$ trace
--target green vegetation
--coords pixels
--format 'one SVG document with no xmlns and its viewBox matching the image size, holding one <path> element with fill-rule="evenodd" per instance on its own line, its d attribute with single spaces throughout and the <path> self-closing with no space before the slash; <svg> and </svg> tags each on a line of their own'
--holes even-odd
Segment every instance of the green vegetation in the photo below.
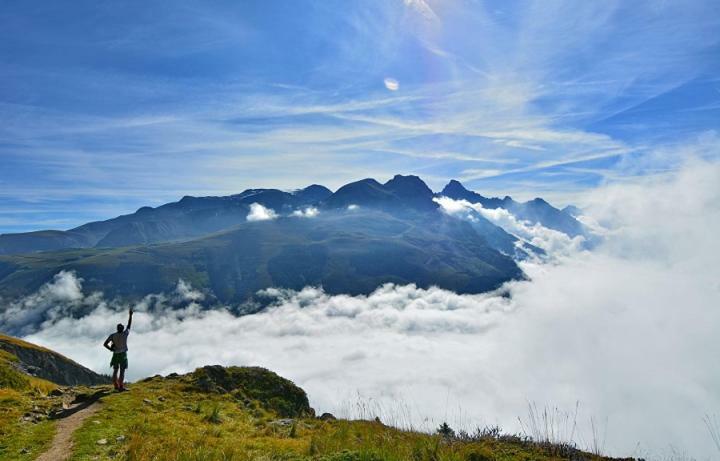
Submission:
<svg viewBox="0 0 720 461">
<path fill-rule="evenodd" d="M 18 391 L 28 391 L 32 393 L 44 395 L 58 386 L 46 380 L 27 375 L 18 368 L 18 358 L 14 355 L 4 350 L 0 349 L 0 389 L 12 389 Z"/>
<path fill-rule="evenodd" d="M 235 367 L 208 366 L 197 369 L 189 376 L 194 387 L 203 392 L 211 391 L 221 393 L 230 393 L 236 400 L 241 401 L 248 405 L 253 401 L 259 402 L 266 410 L 274 412 L 283 417 L 294 417 L 313 416 L 314 412 L 310 406 L 305 392 L 291 382 L 266 369 L 258 367 Z"/>
<path fill-rule="evenodd" d="M 207 366 L 185 375 L 155 376 L 131 385 L 129 392 L 112 393 L 102 398 L 97 412 L 88 417 L 74 433 L 71 460 L 184 461 L 448 461 L 515 461 L 576 460 L 603 461 L 604 457 L 579 451 L 572 446 L 559 443 L 535 442 L 525 437 L 506 435 L 495 427 L 469 434 L 457 431 L 444 422 L 434 434 L 406 431 L 386 426 L 379 421 L 357 421 L 337 420 L 331 417 L 316 418 L 304 391 L 291 382 L 264 368 Z M 109 390 L 109 386 L 57 388 L 51 383 L 23 374 L 12 354 L 0 350 L 0 460 L 32 460 L 49 448 L 57 425 L 48 416 L 72 401 L 83 401 L 100 389 Z"/>
<path fill-rule="evenodd" d="M 563 450 L 529 441 L 521 437 L 502 435 L 498 430 L 472 434 L 456 433 L 446 424 L 435 435 L 395 429 L 376 421 L 323 420 L 312 416 L 308 408 L 303 408 L 304 392 L 290 382 L 262 368 L 234 368 L 206 367 L 184 376 L 154 377 L 132 385 L 129 392 L 112 394 L 103 398 L 100 410 L 86 420 L 75 432 L 72 461 L 119 459 L 137 461 L 153 460 L 222 461 L 278 460 L 289 461 L 496 461 L 581 459 L 600 461 L 602 457 L 577 451 L 568 447 Z M 32 407 L 39 399 L 15 391 L 2 390 L 4 414 L 2 459 L 17 460 L 33 459 L 27 452 L 37 453 L 48 445 L 53 433 L 52 422 L 16 423 L 24 408 Z"/>
<path fill-rule="evenodd" d="M 62 385 L 92 385 L 108 383 L 107 377 L 99 375 L 66 357 L 58 353 L 37 345 L 9 336 L 0 334 L 0 387 L 22 390 L 33 388 L 46 393 L 56 387 L 56 383 Z"/>
<path fill-rule="evenodd" d="M 456 434 L 446 424 L 443 433 L 432 435 L 395 429 L 376 421 L 321 420 L 311 417 L 281 418 L 276 412 L 268 410 L 268 399 L 247 400 L 232 389 L 225 391 L 203 391 L 197 387 L 197 377 L 204 374 L 201 369 L 190 375 L 168 378 L 157 377 L 135 384 L 129 392 L 111 395 L 105 398 L 102 410 L 85 422 L 75 434 L 76 445 L 73 460 L 105 459 L 150 460 L 196 460 L 377 461 L 486 461 L 583 459 L 600 460 L 604 458 L 574 450 L 564 454 L 522 438 L 502 435 L 497 431 L 474 435 Z M 246 376 L 269 373 L 265 370 L 238 368 Z M 296 397 L 289 394 L 287 404 L 292 403 Z M 275 395 L 271 400 L 283 398 Z"/>
<path fill-rule="evenodd" d="M 308 285 L 323 286 L 329 293 L 368 294 L 384 283 L 414 283 L 421 287 L 436 285 L 462 293 L 476 293 L 495 288 L 506 281 L 523 277 L 522 272 L 512 259 L 499 253 L 467 222 L 447 217 L 440 213 L 392 215 L 378 211 L 366 210 L 348 214 L 328 212 L 312 219 L 282 218 L 271 221 L 241 223 L 230 230 L 189 241 L 127 247 L 68 250 L 0 257 L 0 293 L 9 298 L 27 295 L 37 290 L 61 270 L 75 271 L 88 291 L 101 291 L 112 297 L 139 298 L 147 294 L 172 291 L 180 278 L 224 302 L 249 300 L 258 291 L 271 286 L 300 289 Z"/>
<path fill-rule="evenodd" d="M 32 460 L 48 448 L 55 432 L 55 425 L 53 421 L 47 420 L 35 421 L 25 415 L 33 411 L 44 411 L 37 405 L 44 405 L 38 396 L 31 393 L 23 393 L 12 389 L 0 388 L 0 459 L 7 460 Z"/>
<path fill-rule="evenodd" d="M 6 351 L 0 350 L 0 459 L 31 460 L 48 447 L 54 433 L 54 424 L 46 420 L 37 420 L 35 415 L 44 415 L 49 408 L 47 394 L 58 386 L 47 381 L 27 375 L 17 368 L 17 357 Z"/>
</svg>

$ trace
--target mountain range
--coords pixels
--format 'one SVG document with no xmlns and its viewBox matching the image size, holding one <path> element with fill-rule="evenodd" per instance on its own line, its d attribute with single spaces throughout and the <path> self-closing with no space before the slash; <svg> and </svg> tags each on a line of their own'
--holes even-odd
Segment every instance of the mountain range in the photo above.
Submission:
<svg viewBox="0 0 720 461">
<path fill-rule="evenodd" d="M 437 195 L 419 177 L 397 175 L 383 184 L 370 178 L 347 184 L 334 191 L 318 184 L 290 192 L 277 189 L 249 189 L 239 194 L 219 197 L 190 197 L 156 207 L 143 207 L 131 214 L 86 224 L 66 231 L 54 230 L 0 235 L 0 296 L 11 299 L 34 292 L 61 270 L 72 271 L 82 278 L 87 289 L 104 291 L 107 295 L 134 298 L 172 289 L 180 278 L 222 302 L 241 302 L 252 298 L 257 291 L 271 286 L 298 289 L 308 285 L 321 286 L 329 293 L 367 294 L 383 283 L 414 283 L 421 287 L 437 286 L 463 293 L 476 293 L 492 290 L 506 281 L 525 277 L 515 261 L 544 251 L 510 234 L 481 216 L 469 221 L 445 214 L 434 199 L 440 196 L 477 203 L 486 208 L 505 208 L 518 218 L 575 236 L 586 231 L 569 211 L 559 210 L 540 198 L 522 203 L 509 198 L 488 198 L 467 189 L 454 179 Z M 264 211 L 256 217 L 256 208 Z"/>
</svg>

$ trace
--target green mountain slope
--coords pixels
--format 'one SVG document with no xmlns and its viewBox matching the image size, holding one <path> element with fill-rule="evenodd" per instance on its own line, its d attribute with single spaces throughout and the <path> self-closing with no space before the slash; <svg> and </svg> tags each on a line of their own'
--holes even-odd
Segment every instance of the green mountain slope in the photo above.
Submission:
<svg viewBox="0 0 720 461">
<path fill-rule="evenodd" d="M 419 213 L 391 214 L 376 210 L 365 209 L 356 211 L 327 211 L 314 218 L 286 217 L 269 221 L 245 222 L 228 231 L 186 242 L 108 249 L 87 249 L 0 257 L 0 292 L 9 297 L 25 295 L 36 290 L 61 270 L 75 271 L 88 290 L 100 290 L 111 296 L 135 297 L 172 290 L 180 278 L 224 302 L 236 302 L 249 299 L 259 290 L 273 286 L 296 289 L 309 285 L 321 286 L 330 293 L 369 293 L 383 283 L 415 283 L 422 288 L 435 285 L 461 293 L 478 293 L 492 289 L 509 280 L 524 277 L 514 260 L 494 250 L 470 224 L 447 216 L 438 211 Z"/>
</svg>

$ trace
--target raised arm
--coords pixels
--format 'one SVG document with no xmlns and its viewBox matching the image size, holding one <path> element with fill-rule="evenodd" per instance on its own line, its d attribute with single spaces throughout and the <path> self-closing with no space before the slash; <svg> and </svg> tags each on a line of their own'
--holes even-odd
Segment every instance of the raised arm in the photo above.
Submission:
<svg viewBox="0 0 720 461">
<path fill-rule="evenodd" d="M 129 316 L 127 326 L 128 331 L 131 328 L 133 313 L 134 312 L 132 308 L 130 308 L 129 312 Z"/>
</svg>

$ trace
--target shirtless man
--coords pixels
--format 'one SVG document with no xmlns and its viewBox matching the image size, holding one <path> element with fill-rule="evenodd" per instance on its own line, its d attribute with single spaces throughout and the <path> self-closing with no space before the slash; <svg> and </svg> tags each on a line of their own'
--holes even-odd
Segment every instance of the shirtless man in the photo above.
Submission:
<svg viewBox="0 0 720 461">
<path fill-rule="evenodd" d="M 117 331 L 109 336 L 102 345 L 113 353 L 110 365 L 113 369 L 113 384 L 116 391 L 120 392 L 127 390 L 124 386 L 124 377 L 125 371 L 128 367 L 127 352 L 127 340 L 132 323 L 133 309 L 130 307 L 128 320 L 126 328 L 121 324 L 117 324 Z"/>
</svg>

